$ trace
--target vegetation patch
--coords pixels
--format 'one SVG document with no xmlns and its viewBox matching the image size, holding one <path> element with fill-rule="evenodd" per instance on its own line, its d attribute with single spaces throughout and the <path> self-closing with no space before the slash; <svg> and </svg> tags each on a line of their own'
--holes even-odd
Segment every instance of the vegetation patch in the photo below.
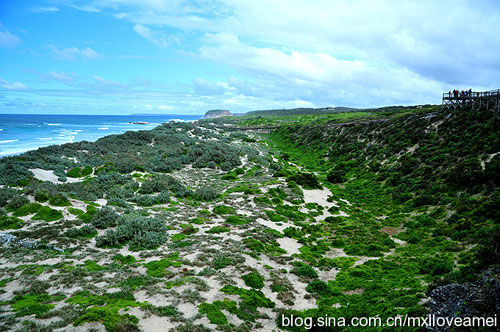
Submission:
<svg viewBox="0 0 500 332">
<path fill-rule="evenodd" d="M 107 331 L 133 331 L 138 330 L 137 326 L 138 320 L 135 316 L 128 314 L 121 314 L 119 310 L 139 306 L 131 292 L 123 291 L 112 293 L 106 293 L 102 295 L 97 295 L 87 291 L 80 291 L 65 301 L 68 303 L 76 305 L 83 309 L 84 313 L 73 322 L 76 327 L 86 322 L 99 322 L 103 324 Z"/>
<path fill-rule="evenodd" d="M 25 216 L 36 213 L 42 206 L 41 204 L 37 203 L 30 203 L 25 205 L 24 205 L 16 210 L 15 212 L 14 210 L 13 216 L 19 217 L 20 216 Z"/>
<path fill-rule="evenodd" d="M 64 299 L 64 296 L 51 296 L 47 294 L 25 294 L 23 295 L 17 295 L 10 301 L 10 305 L 14 312 L 16 316 L 26 316 L 34 314 L 38 319 L 55 307 L 54 302 Z"/>
<path fill-rule="evenodd" d="M 60 193 L 58 193 L 58 194 L 49 199 L 49 204 L 53 206 L 57 206 L 62 207 L 67 206 L 71 206 L 71 204 L 67 197 L 64 195 Z"/>
<path fill-rule="evenodd" d="M 15 217 L 5 215 L 1 215 L 0 218 L 0 230 L 13 229 L 17 229 L 22 228 L 24 224 L 23 220 L 20 219 Z"/>
<path fill-rule="evenodd" d="M 230 230 L 230 228 L 223 226 L 215 226 L 210 229 L 206 231 L 206 233 L 211 234 L 217 234 L 227 232 L 231 231 Z"/>
<path fill-rule="evenodd" d="M 175 252 L 170 254 L 165 258 L 157 261 L 152 261 L 144 264 L 147 270 L 147 275 L 153 277 L 161 278 L 165 277 L 166 273 L 166 269 L 171 266 L 180 267 L 182 263 L 179 258 L 179 253 Z"/>
<path fill-rule="evenodd" d="M 160 220 L 136 215 L 129 215 L 123 219 L 125 220 L 114 230 L 109 230 L 102 236 L 98 236 L 96 239 L 96 245 L 99 247 L 120 247 L 128 243 L 131 250 L 150 249 L 156 248 L 167 240 L 166 227 L 164 222 Z"/>
<path fill-rule="evenodd" d="M 243 225 L 249 223 L 250 221 L 249 219 L 243 216 L 235 215 L 234 215 L 226 218 L 225 222 L 232 225 Z"/>
<path fill-rule="evenodd" d="M 87 176 L 91 174 L 93 169 L 89 166 L 87 166 L 83 168 L 77 167 L 75 167 L 69 170 L 66 174 L 67 177 L 74 178 L 79 178 Z"/>
<path fill-rule="evenodd" d="M 68 230 L 65 232 L 65 236 L 72 238 L 89 238 L 89 239 L 94 237 L 98 234 L 97 230 L 93 227 L 88 225 L 85 225 L 79 228 L 72 228 Z"/>
<path fill-rule="evenodd" d="M 235 214 L 236 212 L 236 211 L 233 207 L 225 205 L 216 205 L 213 209 L 213 213 L 215 214 L 222 215 Z"/>
<path fill-rule="evenodd" d="M 49 222 L 61 219 L 63 217 L 63 213 L 61 211 L 53 209 L 47 206 L 43 206 L 38 209 L 38 210 L 36 214 L 31 218 L 34 220 L 41 220 Z"/>
<path fill-rule="evenodd" d="M 257 271 L 253 272 L 243 275 L 242 279 L 244 280 L 245 284 L 246 285 L 252 288 L 258 289 L 262 289 L 264 286 L 264 279 Z"/>
</svg>

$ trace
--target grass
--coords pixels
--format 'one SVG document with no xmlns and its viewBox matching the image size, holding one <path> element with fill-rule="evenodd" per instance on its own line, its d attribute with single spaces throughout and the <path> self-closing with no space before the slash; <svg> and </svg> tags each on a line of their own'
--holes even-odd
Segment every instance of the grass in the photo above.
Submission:
<svg viewBox="0 0 500 332">
<path fill-rule="evenodd" d="M 20 219 L 15 217 L 5 215 L 1 215 L 0 218 L 0 230 L 14 229 L 18 229 L 22 228 L 24 224 L 23 220 Z"/>
<path fill-rule="evenodd" d="M 13 216 L 19 217 L 20 216 L 25 216 L 36 213 L 42 206 L 41 204 L 37 203 L 29 203 L 19 208 L 15 211 L 13 212 Z"/>
<path fill-rule="evenodd" d="M 210 229 L 206 231 L 206 233 L 211 234 L 218 234 L 231 231 L 230 230 L 230 228 L 223 226 L 215 226 Z"/>
<path fill-rule="evenodd" d="M 49 222 L 61 219 L 63 216 L 62 212 L 58 210 L 53 209 L 47 206 L 42 206 L 38 211 L 32 218 L 34 220 L 41 220 Z"/>
<path fill-rule="evenodd" d="M 127 291 L 123 291 L 112 293 L 108 293 L 101 295 L 94 294 L 88 291 L 80 291 L 65 301 L 68 303 L 79 306 L 85 312 L 73 321 L 73 325 L 78 326 L 86 322 L 99 322 L 103 324 L 107 331 L 130 330 L 137 330 L 136 326 L 138 322 L 138 318 L 129 314 L 121 314 L 120 311 L 130 307 L 136 307 L 140 305 L 135 299 L 133 295 Z"/>
<path fill-rule="evenodd" d="M 24 316 L 35 315 L 35 317 L 39 318 L 54 308 L 55 304 L 52 303 L 59 300 L 64 299 L 64 296 L 53 296 L 46 294 L 27 294 L 23 295 L 17 295 L 10 301 L 10 305 L 14 312 L 17 317 Z"/>
<path fill-rule="evenodd" d="M 179 253 L 175 252 L 170 254 L 166 258 L 156 261 L 152 261 L 144 264 L 147 270 L 146 272 L 148 276 L 160 278 L 164 277 L 166 274 L 166 269 L 171 266 L 179 267 L 183 264 L 179 259 Z"/>
</svg>

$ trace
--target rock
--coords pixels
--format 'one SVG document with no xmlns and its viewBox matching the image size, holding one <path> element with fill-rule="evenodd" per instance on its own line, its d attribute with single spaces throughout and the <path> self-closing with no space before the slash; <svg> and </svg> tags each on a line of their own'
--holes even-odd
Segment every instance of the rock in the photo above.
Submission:
<svg viewBox="0 0 500 332">
<path fill-rule="evenodd" d="M 215 118 L 227 116 L 233 116 L 233 114 L 228 110 L 210 110 L 206 112 L 204 116 L 206 118 Z"/>
<path fill-rule="evenodd" d="M 477 281 L 460 284 L 455 283 L 438 287 L 431 291 L 429 304 L 430 310 L 430 314 L 441 317 L 494 317 L 500 310 L 500 268 L 496 267 L 485 270 L 485 271 Z M 433 331 L 449 331 L 451 327 L 428 327 Z"/>
<path fill-rule="evenodd" d="M 41 244 L 37 241 L 32 241 L 25 239 L 17 239 L 17 237 L 8 233 L 0 232 L 0 244 L 13 245 L 18 245 L 29 249 L 44 248 L 52 249 L 59 252 L 63 252 L 63 249 L 60 248 L 49 244 L 43 245 Z"/>
</svg>

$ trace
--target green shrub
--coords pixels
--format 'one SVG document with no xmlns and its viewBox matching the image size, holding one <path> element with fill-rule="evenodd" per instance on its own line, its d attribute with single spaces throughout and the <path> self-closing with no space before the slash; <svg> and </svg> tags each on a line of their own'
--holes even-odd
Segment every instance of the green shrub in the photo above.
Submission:
<svg viewBox="0 0 500 332">
<path fill-rule="evenodd" d="M 21 216 L 25 216 L 27 215 L 36 213 L 42 206 L 41 204 L 35 203 L 29 203 L 19 208 L 15 211 L 14 211 L 13 215 L 18 217 Z"/>
<path fill-rule="evenodd" d="M 257 272 L 252 272 L 243 276 L 242 278 L 247 286 L 257 289 L 262 289 L 264 286 L 264 278 Z"/>
<path fill-rule="evenodd" d="M 236 212 L 235 208 L 229 206 L 223 205 L 218 205 L 213 208 L 213 213 L 221 215 L 231 214 L 235 214 Z"/>
<path fill-rule="evenodd" d="M 51 310 L 55 305 L 51 303 L 56 299 L 47 294 L 26 294 L 24 295 L 18 295 L 13 298 L 10 302 L 10 304 L 17 317 L 23 316 L 34 315 L 39 318 L 44 314 Z"/>
<path fill-rule="evenodd" d="M 197 200 L 204 201 L 209 201 L 214 199 L 218 197 L 218 193 L 213 188 L 209 187 L 201 187 L 196 190 L 194 194 Z"/>
<path fill-rule="evenodd" d="M 327 175 L 327 181 L 328 181 L 335 184 L 344 182 L 345 172 L 345 171 L 338 168 L 333 168 Z"/>
<path fill-rule="evenodd" d="M 317 278 L 318 276 L 317 272 L 315 270 L 312 266 L 298 262 L 298 263 L 292 270 L 292 272 L 301 277 L 310 278 Z"/>
<path fill-rule="evenodd" d="M 225 222 L 234 225 L 241 225 L 246 224 L 250 221 L 248 219 L 242 216 L 237 215 L 233 215 L 226 218 Z"/>
<path fill-rule="evenodd" d="M 38 211 L 32 218 L 34 220 L 43 220 L 49 222 L 49 221 L 53 221 L 61 219 L 63 217 L 63 213 L 61 211 L 53 209 L 47 206 L 42 206 Z"/>
<path fill-rule="evenodd" d="M 135 316 L 128 314 L 121 314 L 116 310 L 111 310 L 105 307 L 91 307 L 86 310 L 84 314 L 80 316 L 73 323 L 76 327 L 86 322 L 99 322 L 103 324 L 108 332 L 121 331 L 139 331 L 137 324 L 139 320 Z"/>
<path fill-rule="evenodd" d="M 10 200 L 7 206 L 6 205 L 6 210 L 10 212 L 14 211 L 25 205 L 30 203 L 29 199 L 21 195 L 18 194 L 13 197 Z"/>
<path fill-rule="evenodd" d="M 272 204 L 271 200 L 268 197 L 264 196 L 257 196 L 253 199 L 256 204 L 265 205 L 272 205 Z"/>
<path fill-rule="evenodd" d="M 317 178 L 314 174 L 308 173 L 304 173 L 300 172 L 298 173 L 293 175 L 287 178 L 288 182 L 292 181 L 300 185 L 306 189 L 321 189 L 322 187 L 319 183 L 319 182 Z"/>
<path fill-rule="evenodd" d="M 120 254 L 118 254 L 114 256 L 113 255 L 113 259 L 122 265 L 128 264 L 132 264 L 136 262 L 136 260 L 134 256 L 130 255 L 124 256 Z"/>
<path fill-rule="evenodd" d="M 111 227 L 117 226 L 119 220 L 121 217 L 111 208 L 106 206 L 97 211 L 97 212 L 92 218 L 91 222 L 93 226 L 99 229 L 105 229 Z"/>
<path fill-rule="evenodd" d="M 93 170 L 94 169 L 90 166 L 87 166 L 83 168 L 83 169 L 79 167 L 75 167 L 68 171 L 66 174 L 67 177 L 75 178 L 79 178 L 87 176 L 91 174 Z"/>
<path fill-rule="evenodd" d="M 67 197 L 60 193 L 57 194 L 57 195 L 51 198 L 50 197 L 49 203 L 50 205 L 55 206 L 61 207 L 66 206 L 71 206 L 71 204 L 68 199 Z"/>
<path fill-rule="evenodd" d="M 116 230 L 109 230 L 102 236 L 98 236 L 96 239 L 96 245 L 99 247 L 120 247 L 128 243 L 130 244 L 130 249 L 134 250 L 141 249 L 154 249 L 166 242 L 167 237 L 166 232 L 166 226 L 162 220 L 147 218 L 143 216 L 135 215 L 125 217 L 123 222 L 119 224 Z"/>
<path fill-rule="evenodd" d="M 72 238 L 91 238 L 95 237 L 98 233 L 96 229 L 94 227 L 87 225 L 85 225 L 79 228 L 72 228 L 65 232 L 65 236 Z"/>
<path fill-rule="evenodd" d="M 50 195 L 48 191 L 46 190 L 37 189 L 34 193 L 35 200 L 39 202 L 45 202 L 49 200 L 50 199 Z"/>
<path fill-rule="evenodd" d="M 206 233 L 211 234 L 217 234 L 225 232 L 229 232 L 231 230 L 227 227 L 221 226 L 215 226 L 210 229 L 206 231 Z"/>
<path fill-rule="evenodd" d="M 315 280 L 310 282 L 306 288 L 306 291 L 313 294 L 317 296 L 325 297 L 337 295 L 341 295 L 341 292 L 335 290 L 326 283 L 324 281 L 316 280 Z"/>
<path fill-rule="evenodd" d="M 171 266 L 178 267 L 182 266 L 182 262 L 180 261 L 178 253 L 174 252 L 175 253 L 169 254 L 166 258 L 156 261 L 152 261 L 144 264 L 147 270 L 146 272 L 148 276 L 159 278 L 163 278 L 167 274 L 166 269 Z"/>
<path fill-rule="evenodd" d="M 13 229 L 17 229 L 22 228 L 24 224 L 23 220 L 20 219 L 15 217 L 5 215 L 1 215 L 0 218 L 0 230 Z"/>
</svg>

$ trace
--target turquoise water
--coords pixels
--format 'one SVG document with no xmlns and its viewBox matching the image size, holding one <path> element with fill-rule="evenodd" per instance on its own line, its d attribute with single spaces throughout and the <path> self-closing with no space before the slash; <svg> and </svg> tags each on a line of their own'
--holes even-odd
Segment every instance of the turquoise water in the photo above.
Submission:
<svg viewBox="0 0 500 332">
<path fill-rule="evenodd" d="M 193 121 L 202 118 L 202 115 L 41 115 L 19 114 L 0 114 L 0 156 L 14 155 L 41 147 L 50 145 L 81 141 L 94 141 L 101 137 L 113 134 L 118 134 L 133 130 L 151 129 L 164 122 L 172 121 Z M 131 122 L 147 122 L 147 124 L 135 124 Z"/>
</svg>

